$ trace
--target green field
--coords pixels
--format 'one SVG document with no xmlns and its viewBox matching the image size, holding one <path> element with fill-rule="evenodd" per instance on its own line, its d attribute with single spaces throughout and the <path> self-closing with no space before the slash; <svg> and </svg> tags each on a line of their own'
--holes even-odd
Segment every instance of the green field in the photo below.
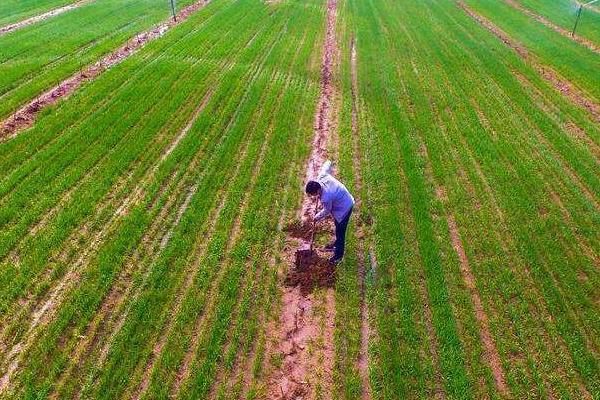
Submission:
<svg viewBox="0 0 600 400">
<path fill-rule="evenodd" d="M 549 28 L 502 1 L 382 0 L 213 0 L 166 33 L 55 104 L 42 109 L 31 128 L 0 140 L 0 397 L 10 399 L 71 398 L 302 399 L 600 399 L 600 55 Z M 168 3 L 156 0 L 99 0 L 0 37 L 0 120 L 83 67 L 92 64 L 138 33 L 168 19 Z M 335 268 L 335 279 L 306 290 L 288 284 L 298 243 L 283 227 L 296 220 L 307 204 L 302 188 L 318 157 L 328 157 L 358 202 L 349 229 L 346 257 Z M 519 0 L 524 6 L 562 26 L 563 2 Z M 32 15 L 57 6 L 54 1 L 0 7 L 0 24 L 17 20 L 15 8 Z M 579 33 L 600 44 L 594 20 L 585 15 Z M 328 242 L 329 234 L 319 232 L 316 244 Z M 179 10 L 193 2 L 178 2 Z"/>
</svg>

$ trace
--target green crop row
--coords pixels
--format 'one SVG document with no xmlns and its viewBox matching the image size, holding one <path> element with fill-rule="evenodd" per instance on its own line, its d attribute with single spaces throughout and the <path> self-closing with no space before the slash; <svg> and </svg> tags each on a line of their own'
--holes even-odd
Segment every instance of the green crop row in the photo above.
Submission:
<svg viewBox="0 0 600 400">
<path fill-rule="evenodd" d="M 600 55 L 543 25 L 504 2 L 483 0 L 474 2 L 468 1 L 464 2 L 474 10 L 482 14 L 510 36 L 514 40 L 521 44 L 538 58 L 542 64 L 549 66 L 562 75 L 591 98 L 596 103 L 600 102 L 600 89 L 598 84 L 597 71 L 600 60 Z"/>
<path fill-rule="evenodd" d="M 5 257 L 15 249 L 19 249 L 19 266 L 7 257 L 4 279 L 22 283 L 5 294 L 6 320 L 12 322 L 10 304 L 31 289 L 46 268 L 57 282 L 73 268 L 79 268 L 76 282 L 69 283 L 48 323 L 31 334 L 26 330 L 28 319 L 23 317 L 8 331 L 9 345 L 29 338 L 20 360 L 13 396 L 78 395 L 98 397 L 112 397 L 134 392 L 161 328 L 175 303 L 182 302 L 180 313 L 172 322 L 189 322 L 171 333 L 165 345 L 176 346 L 185 354 L 185 342 L 172 341 L 185 331 L 190 336 L 199 308 L 221 323 L 248 314 L 252 284 L 265 288 L 273 284 L 241 280 L 244 269 L 257 267 L 272 232 L 273 213 L 284 212 L 270 207 L 288 186 L 279 186 L 294 164 L 279 155 L 294 148 L 293 154 L 307 154 L 304 142 L 313 108 L 295 106 L 300 97 L 305 104 L 314 105 L 313 73 L 307 74 L 316 39 L 314 26 L 322 17 L 318 10 L 303 6 L 270 7 L 253 1 L 219 2 L 209 11 L 217 16 L 204 25 L 198 24 L 206 16 L 199 16 L 105 75 L 77 95 L 40 120 L 34 129 L 4 146 L 34 149 L 19 166 L 17 157 L 10 160 L 14 170 L 7 175 L 3 202 L 32 212 L 29 218 L 7 211 L 3 231 L 19 232 L 6 237 Z M 146 265 L 133 275 L 132 297 L 124 300 L 125 320 L 122 329 L 114 317 L 98 341 L 112 340 L 106 359 L 97 365 L 100 348 L 92 346 L 82 358 L 73 360 L 77 347 L 122 268 L 132 268 L 129 260 L 134 251 L 142 253 L 140 261 Z M 80 264 L 48 266 L 43 255 L 55 256 L 73 245 L 66 238 L 89 220 L 94 233 L 108 223 L 113 224 Z M 176 225 L 164 249 L 154 256 L 145 252 L 144 234 L 174 196 L 183 215 L 163 217 Z M 228 327 L 217 323 L 202 336 L 221 339 L 211 348 L 201 347 L 211 355 L 198 366 L 193 362 L 191 379 L 196 380 L 213 370 Z M 214 90 L 209 101 L 186 136 L 153 173 L 148 173 L 184 124 L 193 111 L 207 91 Z M 137 180 L 119 184 L 125 174 L 142 179 L 144 194 L 125 215 L 113 222 L 110 211 L 119 208 L 112 195 L 124 199 Z M 72 189 L 72 193 L 36 235 L 29 235 L 28 228 Z M 222 301 L 196 302 L 202 288 L 220 275 L 218 291 Z M 239 238 L 224 257 L 218 251 L 227 245 L 235 220 L 239 220 Z M 250 346 L 254 338 L 245 336 L 240 324 L 230 346 Z M 151 376 L 149 398 L 170 388 Z M 175 295 L 184 288 L 185 277 L 198 269 L 197 275 L 187 292 Z M 182 395 L 200 390 L 208 390 L 210 386 L 182 386 Z M 122 122 L 102 127 L 102 119 L 122 115 Z M 216 218 L 214 235 L 205 237 L 209 217 Z M 207 246 L 206 260 L 195 260 L 196 249 Z M 235 54 L 236 60 L 222 72 L 216 67 Z M 211 74 L 220 74 L 219 84 L 212 89 L 208 88 Z M 96 96 L 95 91 L 117 87 L 117 91 Z M 99 111 L 87 113 L 82 101 Z M 236 37 L 223 33 L 235 25 Z M 29 201 L 16 201 L 26 192 L 31 196 Z M 173 373 L 158 366 L 154 374 Z M 302 136 L 298 136 L 298 120 L 303 120 Z M 59 132 L 45 136 L 44 126 Z M 38 294 L 40 302 L 46 299 L 43 287 Z M 247 203 L 245 212 L 240 211 L 239 202 Z M 51 280 L 48 284 L 51 293 L 57 283 Z M 36 135 L 43 136 L 42 143 L 34 143 Z M 300 37 L 305 37 L 304 46 L 297 46 Z M 51 182 L 44 189 L 39 186 L 41 181 Z M 307 21 L 291 27 L 290 21 Z M 258 260 L 254 263 L 246 263 L 249 256 Z M 98 214 L 104 203 L 111 205 Z M 166 220 L 161 229 L 170 230 Z M 184 354 L 170 351 L 164 355 Z M 275 279 L 267 270 L 265 276 Z"/>
<path fill-rule="evenodd" d="M 168 18 L 169 11 L 167 2 L 156 0 L 137 0 L 124 3 L 116 0 L 104 0 L 91 2 L 71 11 L 0 36 L 0 119 L 4 118 L 18 109 L 29 100 L 60 82 L 74 73 L 94 63 L 138 33 Z M 192 0 L 185 0 L 177 3 L 179 8 L 191 4 Z"/>
<path fill-rule="evenodd" d="M 74 2 L 73 0 L 22 0 L 5 0 L 0 5 L 0 27 L 5 26 L 48 11 L 52 9 L 61 7 Z"/>
<path fill-rule="evenodd" d="M 578 2 L 571 0 L 561 0 L 550 2 L 538 0 L 519 0 L 518 2 L 528 9 L 571 32 L 574 27 L 579 7 L 579 3 L 585 3 L 588 1 Z M 600 33 L 597 28 L 600 23 L 600 13 L 597 7 L 588 7 L 583 9 L 576 31 L 577 35 L 587 38 L 597 44 L 600 44 Z"/>
<path fill-rule="evenodd" d="M 598 126 L 591 121 L 587 112 L 571 104 L 505 45 L 450 2 L 348 2 L 344 10 L 340 78 L 342 93 L 340 130 L 341 174 L 356 189 L 357 163 L 362 180 L 361 203 L 355 222 L 367 238 L 354 238 L 336 287 L 341 302 L 336 348 L 340 373 L 336 381 L 342 398 L 360 398 L 362 389 L 356 368 L 359 351 L 359 285 L 356 280 L 359 240 L 365 240 L 363 259 L 370 261 L 369 242 L 374 245 L 377 262 L 367 276 L 367 300 L 373 334 L 370 338 L 370 384 L 375 398 L 420 397 L 433 398 L 440 387 L 450 398 L 502 397 L 488 364 L 471 293 L 467 289 L 456 252 L 450 241 L 448 217 L 454 218 L 481 298 L 509 392 L 516 398 L 528 396 L 578 398 L 585 392 L 598 395 L 598 302 L 594 290 L 599 278 L 597 271 L 599 214 L 598 205 Z M 359 137 L 354 139 L 351 127 L 350 41 L 355 38 L 358 56 Z M 573 81 L 593 91 L 597 84 L 597 78 L 572 71 Z M 574 52 L 565 64 L 574 71 L 593 57 Z M 522 27 L 507 30 L 507 22 L 490 13 L 488 17 L 519 39 L 527 35 Z M 524 43 L 537 54 L 539 36 L 529 34 Z M 585 139 L 572 133 L 573 126 L 580 127 Z M 483 10 L 481 1 L 472 6 Z M 550 38 L 557 34 L 543 31 Z M 373 226 L 364 223 L 373 218 Z"/>
</svg>

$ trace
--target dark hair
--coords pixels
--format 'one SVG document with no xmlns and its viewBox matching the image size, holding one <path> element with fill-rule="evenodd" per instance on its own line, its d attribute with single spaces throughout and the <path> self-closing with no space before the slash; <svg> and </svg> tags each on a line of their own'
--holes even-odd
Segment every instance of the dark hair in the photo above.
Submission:
<svg viewBox="0 0 600 400">
<path fill-rule="evenodd" d="M 318 193 L 321 189 L 321 185 L 317 182 L 312 180 L 308 182 L 306 186 L 306 193 L 310 195 L 314 195 Z"/>
</svg>

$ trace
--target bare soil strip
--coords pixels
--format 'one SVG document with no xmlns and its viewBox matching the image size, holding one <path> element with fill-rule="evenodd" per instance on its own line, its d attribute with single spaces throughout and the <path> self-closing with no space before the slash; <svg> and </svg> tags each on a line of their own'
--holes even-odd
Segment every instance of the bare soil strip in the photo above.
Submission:
<svg viewBox="0 0 600 400">
<path fill-rule="evenodd" d="M 512 39 L 509 35 L 483 16 L 470 9 L 467 5 L 460 1 L 456 4 L 461 8 L 473 19 L 492 33 L 508 46 L 514 50 L 525 60 L 529 62 L 531 66 L 535 68 L 541 76 L 545 79 L 559 92 L 575 104 L 587 110 L 591 115 L 595 122 L 600 123 L 600 104 L 589 98 L 580 90 L 567 80 L 551 68 L 542 64 L 521 44 Z"/>
<path fill-rule="evenodd" d="M 474 307 L 476 316 L 480 326 L 480 334 L 484 348 L 486 360 L 490 365 L 497 389 L 504 395 L 508 395 L 508 389 L 506 384 L 499 354 L 489 328 L 489 324 L 487 315 L 485 311 L 475 283 L 475 279 L 472 273 L 458 230 L 454 217 L 450 212 L 447 219 L 452 244 L 456 251 L 460 261 L 460 267 L 464 281 L 470 292 Z"/>
<path fill-rule="evenodd" d="M 21 131 L 32 126 L 35 122 L 38 114 L 45 108 L 72 94 L 84 83 L 94 79 L 106 70 L 116 65 L 133 54 L 148 42 L 161 37 L 169 29 L 186 21 L 189 16 L 207 4 L 211 0 L 199 0 L 178 12 L 176 22 L 171 18 L 149 30 L 137 35 L 119 48 L 92 65 L 64 80 L 56 86 L 36 98 L 3 121 L 0 125 L 0 140 L 13 137 Z"/>
<path fill-rule="evenodd" d="M 358 237 L 358 269 L 360 293 L 361 340 L 358 367 L 360 373 L 362 384 L 362 399 L 369 400 L 373 397 L 369 378 L 369 352 L 368 354 L 370 333 L 369 314 L 368 305 L 366 299 L 366 273 L 365 250 L 365 231 L 360 227 Z M 356 43 L 353 36 L 351 43 L 350 55 L 351 67 L 352 116 L 351 121 L 353 140 L 353 167 L 356 178 L 357 191 L 361 194 L 363 185 L 361 170 L 361 154 L 359 144 L 359 102 Z M 360 198 L 357 202 L 357 207 L 360 211 Z"/>
<path fill-rule="evenodd" d="M 321 330 L 318 324 L 318 317 L 315 313 L 315 300 L 310 292 L 311 287 L 306 287 L 302 281 L 288 282 L 283 290 L 282 307 L 279 324 L 281 331 L 272 333 L 279 336 L 275 351 L 283 357 L 281 368 L 273 373 L 268 382 L 268 397 L 274 399 L 311 398 L 314 394 L 313 385 L 320 383 L 306 381 L 311 372 L 309 368 L 315 366 L 314 355 L 309 353 L 309 348 L 318 337 Z M 337 0 L 327 0 L 327 18 L 326 36 L 323 48 L 321 76 L 321 93 L 316 112 L 314 129 L 315 133 L 312 145 L 312 151 L 307 165 L 306 179 L 316 177 L 319 168 L 327 158 L 327 144 L 330 139 L 332 126 L 331 121 L 332 106 L 335 90 L 333 80 L 334 59 L 337 52 L 335 29 L 337 13 Z M 332 318 L 334 314 L 335 302 L 332 290 L 329 288 L 325 301 L 327 326 L 323 328 L 323 340 L 332 342 L 333 336 Z M 332 343 L 325 343 L 319 354 L 325 381 L 330 380 L 333 374 L 332 368 L 334 356 Z M 289 252 L 286 257 L 291 264 L 299 242 L 299 248 L 309 248 L 309 240 L 288 238 L 286 242 Z M 300 215 L 303 220 L 309 220 L 312 216 L 313 202 L 305 196 L 302 204 Z M 326 286 L 330 285 L 331 270 L 319 277 L 324 279 Z M 317 261 L 319 269 L 327 269 L 322 262 Z"/>
<path fill-rule="evenodd" d="M 600 47 L 593 42 L 587 39 L 580 36 L 572 36 L 571 32 L 557 25 L 538 14 L 537 14 L 521 5 L 518 1 L 512 0 L 504 0 L 507 4 L 539 22 L 563 36 L 580 44 L 586 47 L 597 54 L 600 54 Z"/>
<path fill-rule="evenodd" d="M 0 28 L 0 36 L 13 31 L 21 28 L 55 16 L 59 15 L 93 1 L 94 0 L 81 0 L 70 4 L 54 9 L 39 15 L 35 16 L 29 18 Z"/>
</svg>

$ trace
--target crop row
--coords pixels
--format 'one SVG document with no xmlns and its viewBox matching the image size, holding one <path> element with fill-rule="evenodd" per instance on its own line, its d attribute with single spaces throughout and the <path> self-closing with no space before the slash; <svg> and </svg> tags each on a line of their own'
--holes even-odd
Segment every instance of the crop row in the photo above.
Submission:
<svg viewBox="0 0 600 400">
<path fill-rule="evenodd" d="M 561 0 L 549 3 L 544 1 L 534 0 L 519 0 L 520 4 L 537 14 L 542 16 L 565 29 L 571 31 L 574 26 L 579 8 L 577 2 L 570 0 Z M 597 28 L 600 23 L 600 10 L 596 7 L 587 7 L 583 9 L 580 22 L 576 30 L 577 35 L 590 39 L 596 44 L 600 44 L 600 33 Z"/>
<path fill-rule="evenodd" d="M 7 0 L 0 3 L 0 28 L 6 25 L 20 21 L 33 16 L 41 14 L 52 9 L 58 8 L 74 2 L 74 0 L 51 0 L 31 1 Z"/>
<path fill-rule="evenodd" d="M 469 6 L 489 19 L 518 43 L 522 45 L 537 57 L 542 64 L 553 69 L 589 96 L 595 103 L 600 103 L 600 90 L 597 81 L 597 66 L 600 59 L 600 55 L 564 36 L 541 24 L 525 14 L 504 2 L 486 1 L 477 2 L 465 1 Z"/>
<path fill-rule="evenodd" d="M 125 3 L 114 0 L 91 2 L 69 12 L 0 36 L 0 105 L 0 119 L 3 119 L 21 107 L 24 103 L 57 84 L 75 72 L 93 63 L 138 33 L 167 18 L 169 14 L 166 3 L 158 0 L 138 0 Z M 183 7 L 191 3 L 191 0 L 179 2 L 178 7 Z"/>
<path fill-rule="evenodd" d="M 40 204 L 29 218 L 21 218 L 15 213 L 5 214 L 3 233 L 21 221 L 22 227 L 5 248 L 5 279 L 22 283 L 6 294 L 4 319 L 13 327 L 5 331 L 8 346 L 24 345 L 13 381 L 16 395 L 34 395 L 114 397 L 124 393 L 153 396 L 173 389 L 176 368 L 164 369 L 163 364 L 178 366 L 194 340 L 201 341 L 200 356 L 191 355 L 189 381 L 207 382 L 201 386 L 182 381 L 181 395 L 195 397 L 207 391 L 229 329 L 235 334 L 226 342 L 230 354 L 256 339 L 243 331 L 250 304 L 257 304 L 253 291 L 272 290 L 273 284 L 245 276 L 247 268 L 272 280 L 277 277 L 263 267 L 263 254 L 274 233 L 271 220 L 285 209 L 271 207 L 289 186 L 278 183 L 289 176 L 294 163 L 279 156 L 285 150 L 297 155 L 307 151 L 300 138 L 307 135 L 312 108 L 294 106 L 300 97 L 307 106 L 314 103 L 314 88 L 307 70 L 316 40 L 314 26 L 322 16 L 310 7 L 280 7 L 270 11 L 268 6 L 251 1 L 219 3 L 111 72 L 40 120 L 32 131 L 2 146 L 34 149 L 21 165 L 16 164 L 18 157 L 2 160 L 13 166 L 5 179 L 5 203 L 27 209 L 29 204 Z M 57 299 L 37 327 L 27 329 L 28 318 L 20 318 L 13 324 L 10 304 L 30 290 L 39 276 L 50 276 L 46 287 L 36 291 L 36 313 L 47 300 Z M 66 249 L 79 247 L 67 239 L 88 221 L 98 240 L 80 245 L 86 260 L 73 264 L 75 254 L 67 254 L 67 263 L 59 257 Z M 93 318 L 98 310 L 104 310 L 107 293 L 125 313 L 122 322 L 115 311 L 105 325 Z M 110 290 L 122 268 L 135 268 L 125 289 L 130 298 L 120 299 L 119 293 Z M 62 197 L 65 201 L 35 236 L 28 234 L 28 229 Z M 209 91 L 211 96 L 183 138 L 176 136 Z M 138 178 L 144 183 L 140 197 L 120 214 L 118 204 L 126 204 Z M 13 201 L 24 192 L 33 196 L 31 203 Z M 119 123 L 102 126 L 102 122 L 117 115 L 123 116 Z M 161 231 L 144 239 L 145 234 L 158 218 L 165 219 L 149 232 Z M 54 298 L 65 277 L 75 278 Z M 215 320 L 199 331 L 195 320 Z M 173 351 L 156 353 L 156 343 L 162 343 Z M 96 325 L 102 334 L 87 342 L 82 333 L 97 335 Z M 163 325 L 179 324 L 181 329 L 164 331 Z M 146 365 L 157 365 L 149 377 L 143 369 Z M 209 286 L 219 299 L 205 298 Z M 53 264 L 46 263 L 45 254 L 58 258 Z M 128 261 L 132 253 L 143 268 Z M 225 324 L 232 318 L 239 322 L 232 328 Z M 6 258 L 17 245 L 16 258 Z M 304 120 L 301 137 L 296 123 Z M 45 136 L 45 128 L 60 132 Z M 197 24 L 211 14 L 210 22 Z M 290 20 L 307 22 L 291 26 Z M 235 36 L 225 33 L 234 26 Z M 66 153 L 79 140 L 81 145 Z M 4 360 L 3 373 L 11 360 Z M 81 113 L 89 106 L 96 111 Z M 146 247 L 156 247 L 160 248 L 152 253 Z M 20 175 L 24 182 L 11 180 Z M 170 152 L 170 143 L 178 143 Z"/>
<path fill-rule="evenodd" d="M 531 66 L 524 64 L 517 54 L 450 3 L 432 1 L 416 4 L 405 2 L 347 2 L 343 19 L 345 23 L 340 77 L 343 90 L 340 122 L 341 174 L 358 190 L 357 176 L 362 176 L 361 202 L 355 222 L 367 238 L 353 237 L 351 248 L 365 252 L 349 256 L 338 280 L 338 295 L 351 306 L 339 310 L 338 363 L 347 372 L 338 378 L 338 386 L 347 399 L 362 396 L 356 363 L 360 353 L 358 332 L 360 287 L 355 278 L 360 260 L 374 260 L 367 275 L 367 297 L 374 334 L 369 337 L 370 381 L 375 398 L 420 397 L 448 396 L 454 398 L 498 397 L 503 395 L 577 397 L 598 394 L 598 302 L 593 288 L 598 284 L 598 191 L 598 127 L 587 114 L 556 92 Z M 358 139 L 352 136 L 350 42 L 356 40 L 359 98 Z M 476 285 L 471 289 L 465 268 L 469 268 Z M 457 245 L 464 249 L 467 265 L 459 256 Z M 500 369 L 494 363 L 494 352 L 500 357 Z M 368 251 L 371 240 L 375 257 Z M 539 39 L 531 34 L 530 43 Z"/>
</svg>

